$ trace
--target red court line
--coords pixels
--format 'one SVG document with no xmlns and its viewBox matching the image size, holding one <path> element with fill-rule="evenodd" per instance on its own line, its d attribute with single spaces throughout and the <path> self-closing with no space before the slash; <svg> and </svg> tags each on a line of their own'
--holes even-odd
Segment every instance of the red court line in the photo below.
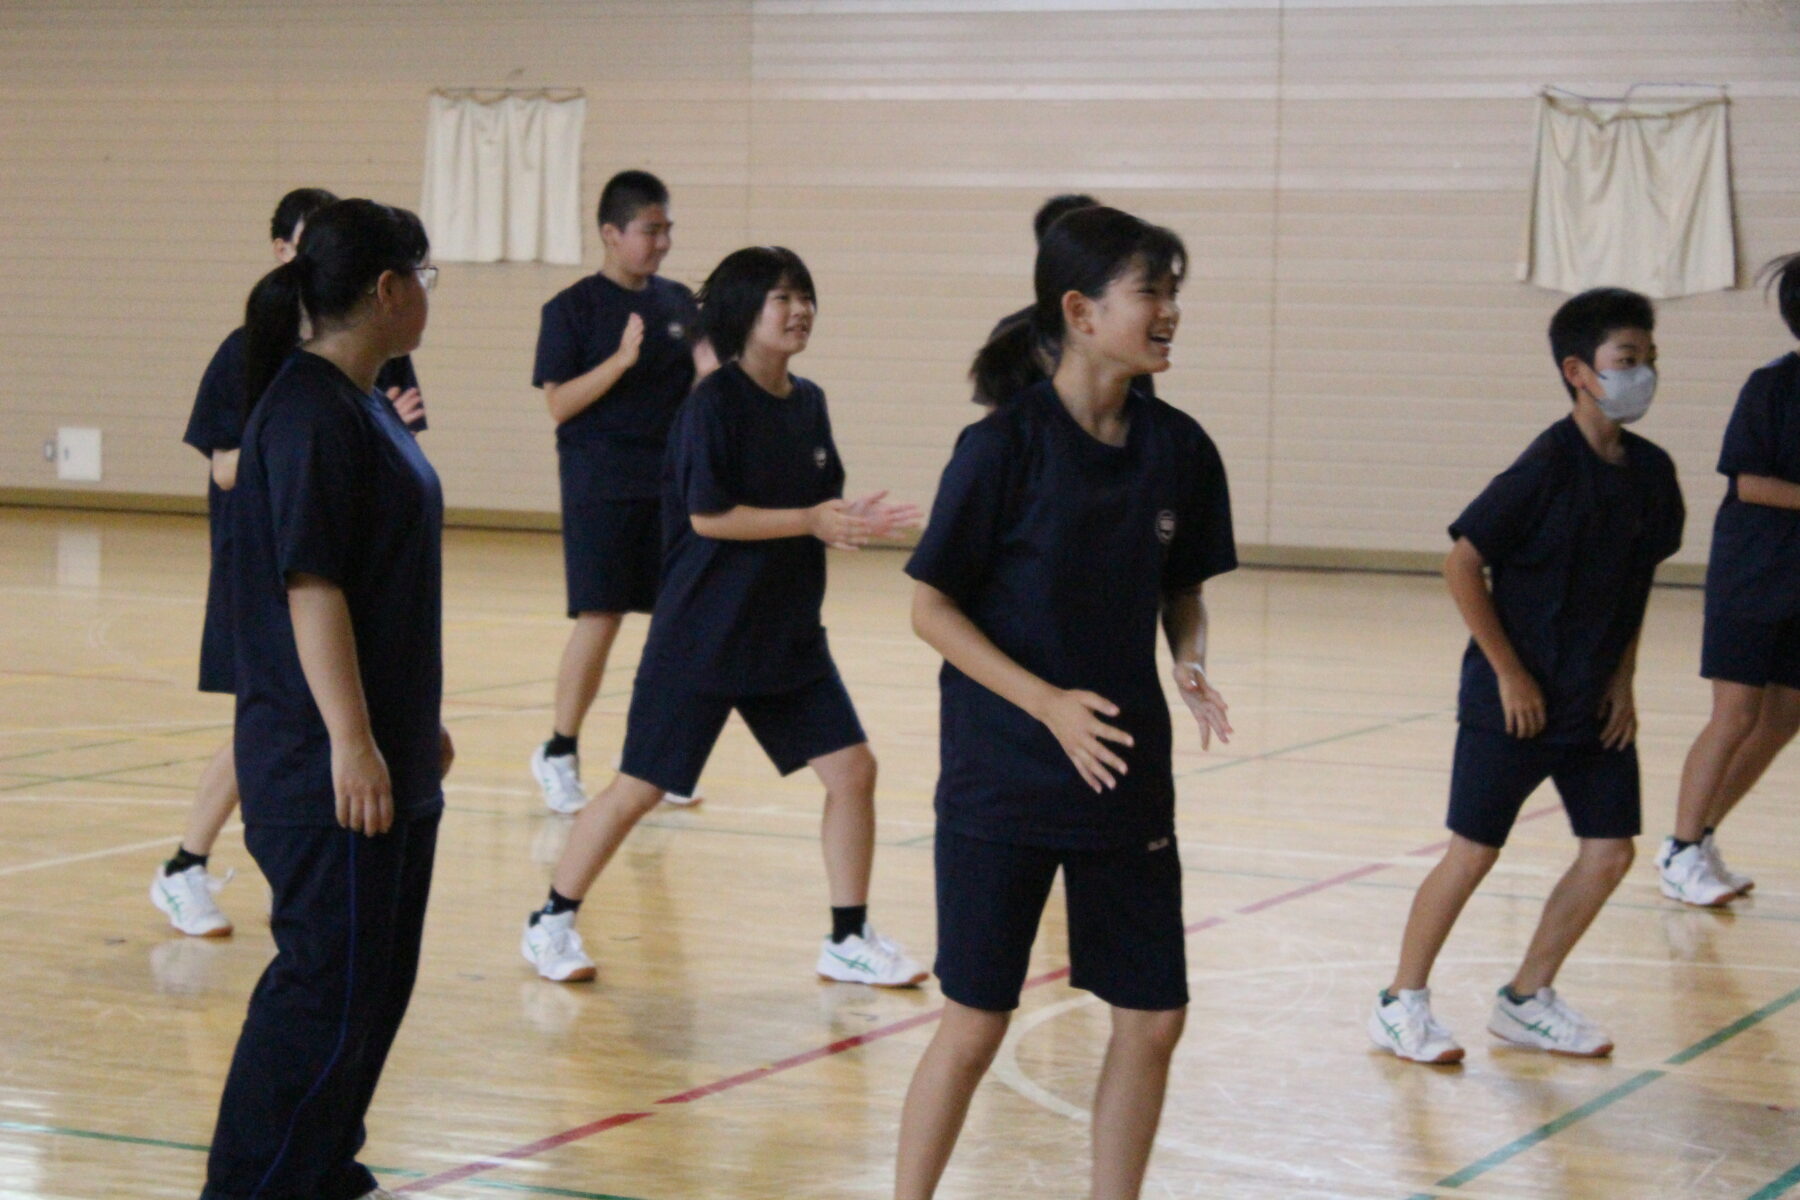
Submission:
<svg viewBox="0 0 1800 1200">
<path fill-rule="evenodd" d="M 927 1025 L 941 1018 L 944 1009 L 939 1007 L 899 1021 L 657 1100 L 655 1106 L 685 1104 L 714 1095 Z M 426 1192 L 612 1129 L 654 1116 L 654 1112 L 637 1111 L 616 1114 L 395 1188 L 403 1193 Z M 1232 915 L 1250 915 L 1387 870 L 1393 863 L 1376 861 L 1235 909 Z M 1029 990 L 1065 979 L 1071 971 L 1067 965 L 1027 979 L 1022 990 Z M 1230 916 L 1211 915 L 1186 926 L 1184 933 L 1192 934 L 1228 923 Z M 1549 806 L 1521 816 L 1519 821 L 1532 820 L 1560 810 L 1560 806 Z M 1408 853 L 1422 856 L 1442 849 L 1446 841 Z"/>
</svg>

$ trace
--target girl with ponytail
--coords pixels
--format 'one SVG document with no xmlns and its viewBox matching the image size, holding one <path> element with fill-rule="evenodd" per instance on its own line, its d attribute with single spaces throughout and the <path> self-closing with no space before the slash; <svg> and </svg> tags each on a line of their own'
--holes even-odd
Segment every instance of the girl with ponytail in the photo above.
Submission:
<svg viewBox="0 0 1800 1200">
<path fill-rule="evenodd" d="M 1094 1104 L 1092 1198 L 1126 1200 L 1139 1194 L 1188 997 L 1174 807 L 1171 722 L 1155 663 L 1159 622 L 1173 654 L 1175 685 L 1197 723 L 1202 745 L 1230 736 L 1224 699 L 1207 680 L 1204 581 L 1237 565 L 1225 473 L 1215 446 L 1193 418 L 1129 385 L 1134 376 L 1168 369 L 1186 253 L 1177 235 L 1113 208 L 1092 207 L 1066 214 L 1045 232 L 1035 265 L 1035 302 L 1028 320 L 1004 325 L 974 359 L 976 392 L 999 406 L 960 436 L 908 572 L 917 580 L 912 615 L 916 633 L 941 654 L 941 772 L 936 794 L 937 964 L 946 1011 L 912 1081 L 902 1115 L 896 1196 L 908 1200 L 931 1197 L 953 1149 L 974 1090 L 1000 1045 L 1024 983 L 1032 943 L 1057 871 L 1065 875 L 1072 981 L 1112 1006 L 1112 1032 Z"/>
<path fill-rule="evenodd" d="M 435 473 L 376 381 L 383 365 L 420 344 L 434 274 L 422 225 L 413 214 L 365 200 L 330 203 L 311 217 L 297 255 L 258 283 L 245 311 L 246 399 L 249 409 L 232 505 L 236 572 L 232 602 L 237 690 L 235 757 L 248 848 L 270 884 L 276 954 L 253 995 L 225 1088 L 208 1164 L 207 1200 L 338 1200 L 385 1195 L 355 1157 L 364 1140 L 362 1121 L 413 988 L 451 744 L 440 723 L 442 493 Z"/>
</svg>

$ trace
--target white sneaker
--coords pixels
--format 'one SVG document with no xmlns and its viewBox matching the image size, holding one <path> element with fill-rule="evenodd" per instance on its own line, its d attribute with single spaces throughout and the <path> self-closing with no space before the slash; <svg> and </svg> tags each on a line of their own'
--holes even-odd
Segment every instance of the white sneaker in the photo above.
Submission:
<svg viewBox="0 0 1800 1200">
<path fill-rule="evenodd" d="M 1488 1025 L 1489 1033 L 1511 1044 L 1548 1051 L 1553 1054 L 1578 1057 L 1603 1057 L 1612 1053 L 1613 1041 L 1610 1034 L 1589 1022 L 1562 1001 L 1553 988 L 1546 987 L 1515 1005 L 1502 989 L 1498 994 Z"/>
<path fill-rule="evenodd" d="M 595 978 L 596 968 L 593 961 L 584 951 L 581 937 L 574 929 L 575 911 L 553 915 L 540 913 L 527 922 L 521 939 L 521 953 L 543 978 L 558 982 L 588 981 Z"/>
<path fill-rule="evenodd" d="M 190 936 L 219 937 L 229 935 L 233 929 L 232 923 L 215 903 L 213 896 L 229 882 L 235 872 L 219 877 L 210 876 L 203 865 L 197 864 L 175 874 L 166 874 L 163 866 L 157 866 L 149 893 L 152 903 L 167 916 L 175 929 Z"/>
<path fill-rule="evenodd" d="M 1751 877 L 1732 871 L 1725 863 L 1717 846 L 1716 835 L 1707 833 L 1700 844 L 1703 851 L 1709 860 L 1715 875 L 1740 895 L 1748 892 L 1754 888 L 1755 880 Z"/>
<path fill-rule="evenodd" d="M 1379 993 L 1368 1022 L 1368 1034 L 1375 1046 L 1403 1059 L 1430 1064 L 1450 1064 L 1460 1062 L 1466 1053 L 1444 1026 L 1437 1021 L 1429 1006 L 1430 990 L 1426 989 L 1402 990 L 1384 1004 Z"/>
<path fill-rule="evenodd" d="M 693 807 L 701 804 L 704 798 L 696 785 L 692 794 L 688 795 L 672 792 L 665 792 L 663 796 L 663 803 L 678 807 Z"/>
<path fill-rule="evenodd" d="M 828 936 L 823 939 L 816 969 L 822 979 L 881 987 L 913 987 L 930 977 L 930 972 L 908 957 L 898 943 L 876 932 L 866 921 L 860 932 L 834 944 Z"/>
<path fill-rule="evenodd" d="M 1690 845 L 1678 853 L 1673 853 L 1673 838 L 1666 838 L 1656 856 L 1662 894 L 1669 898 L 1699 907 L 1717 907 L 1725 904 L 1736 896 L 1736 890 L 1715 872 L 1712 861 L 1701 844 Z"/>
<path fill-rule="evenodd" d="M 550 757 L 546 754 L 544 745 L 540 744 L 531 754 L 530 769 L 541 789 L 544 802 L 552 811 L 564 814 L 572 814 L 581 810 L 589 800 L 582 788 L 579 773 L 579 757 L 573 754 Z"/>
</svg>

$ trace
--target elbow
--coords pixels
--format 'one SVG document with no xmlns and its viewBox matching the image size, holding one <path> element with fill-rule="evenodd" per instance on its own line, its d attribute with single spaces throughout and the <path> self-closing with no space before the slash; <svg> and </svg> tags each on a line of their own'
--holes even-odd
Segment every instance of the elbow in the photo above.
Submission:
<svg viewBox="0 0 1800 1200">
<path fill-rule="evenodd" d="M 717 516 L 705 514 L 691 514 L 689 520 L 692 529 L 698 536 L 716 539 L 721 537 L 721 526 Z"/>
</svg>

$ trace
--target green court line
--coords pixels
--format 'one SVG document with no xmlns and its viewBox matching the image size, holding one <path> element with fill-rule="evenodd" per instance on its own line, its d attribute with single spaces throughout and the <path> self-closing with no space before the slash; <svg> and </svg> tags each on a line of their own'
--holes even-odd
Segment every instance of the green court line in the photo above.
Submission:
<svg viewBox="0 0 1800 1200">
<path fill-rule="evenodd" d="M 1671 1056 L 1658 1068 L 1647 1069 L 1589 1101 L 1534 1129 L 1466 1167 L 1436 1182 L 1435 1188 L 1454 1189 L 1483 1175 L 1577 1123 L 1670 1074 L 1665 1068 L 1680 1066 L 1692 1061 L 1800 1001 L 1800 987 L 1792 991 Z M 1413 1194 L 1408 1200 L 1434 1200 L 1431 1192 Z M 1760 1193 L 1751 1200 L 1768 1200 L 1768 1196 Z"/>
<path fill-rule="evenodd" d="M 1747 1200 L 1776 1200 L 1800 1182 L 1800 1165 L 1796 1165 L 1781 1176 L 1748 1197 Z"/>
<path fill-rule="evenodd" d="M 84 750 L 127 744 L 140 739 L 124 738 L 65 747 L 55 747 L 0 756 L 0 762 L 7 762 L 61 753 L 72 753 Z"/>
<path fill-rule="evenodd" d="M 137 1145 L 207 1154 L 209 1147 L 204 1145 L 97 1131 L 0 1120 L 0 1132 L 28 1133 L 85 1139 L 118 1144 Z M 580 1200 L 635 1200 L 630 1197 L 542 1185 L 532 1185 L 489 1180 L 468 1180 L 468 1186 L 530 1194 L 570 1197 Z M 406 1179 L 419 1179 L 427 1176 L 424 1171 L 375 1166 L 369 1168 L 374 1174 Z"/>
</svg>

